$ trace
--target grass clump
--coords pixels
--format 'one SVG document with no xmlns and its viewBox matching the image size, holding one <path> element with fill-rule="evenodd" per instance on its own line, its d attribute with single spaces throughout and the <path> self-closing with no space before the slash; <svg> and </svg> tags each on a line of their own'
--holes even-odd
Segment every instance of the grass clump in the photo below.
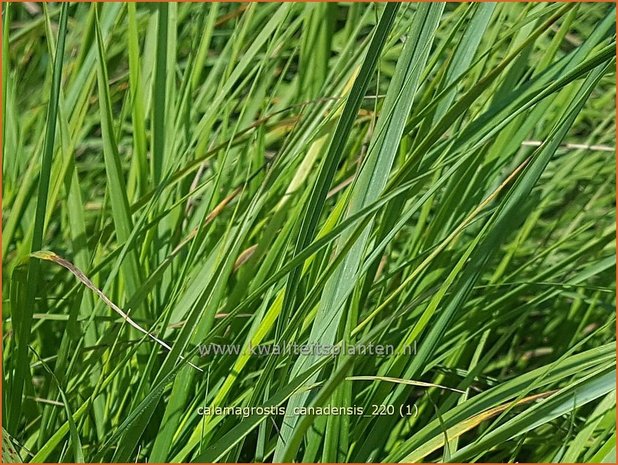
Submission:
<svg viewBox="0 0 618 465">
<path fill-rule="evenodd" d="M 447 462 L 598 462 L 615 460 L 615 13 L 613 4 L 510 3 L 446 4 L 441 3 L 69 4 L 3 4 L 3 431 L 5 460 L 40 462 Z"/>
</svg>

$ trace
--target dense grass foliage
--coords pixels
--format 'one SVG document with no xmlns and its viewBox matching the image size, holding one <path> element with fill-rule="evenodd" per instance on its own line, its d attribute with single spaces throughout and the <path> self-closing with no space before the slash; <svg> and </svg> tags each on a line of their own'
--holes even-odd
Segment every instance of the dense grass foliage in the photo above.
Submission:
<svg viewBox="0 0 618 465">
<path fill-rule="evenodd" d="M 2 252 L 3 260 L 3 431 L 5 460 L 85 462 L 231 462 L 614 461 L 615 452 L 615 13 L 613 4 L 516 3 L 294 4 L 3 4 Z M 347 407 L 343 415 L 326 415 L 316 407 Z"/>
</svg>

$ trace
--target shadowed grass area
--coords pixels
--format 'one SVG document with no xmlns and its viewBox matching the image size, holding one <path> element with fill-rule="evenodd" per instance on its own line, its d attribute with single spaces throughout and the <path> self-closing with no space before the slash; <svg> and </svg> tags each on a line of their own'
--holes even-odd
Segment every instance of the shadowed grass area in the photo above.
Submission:
<svg viewBox="0 0 618 465">
<path fill-rule="evenodd" d="M 3 461 L 54 462 L 615 462 L 615 9 L 611 3 L 391 3 L 33 4 L 3 4 L 2 252 L 3 262 Z"/>
</svg>

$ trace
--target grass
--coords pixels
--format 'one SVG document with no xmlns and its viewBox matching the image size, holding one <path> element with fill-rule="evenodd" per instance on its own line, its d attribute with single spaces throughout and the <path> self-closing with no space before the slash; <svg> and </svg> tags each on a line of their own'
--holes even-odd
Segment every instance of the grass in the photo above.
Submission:
<svg viewBox="0 0 618 465">
<path fill-rule="evenodd" d="M 2 250 L 3 264 L 3 462 L 615 462 L 615 13 L 613 4 L 520 3 L 256 4 L 3 4 Z M 315 350 L 298 354 L 275 349 L 295 346 Z M 316 353 L 317 347 L 340 350 L 339 355 Z M 343 414 L 323 414 L 326 407 L 342 409 Z M 205 354 L 212 347 L 240 350 Z"/>
</svg>

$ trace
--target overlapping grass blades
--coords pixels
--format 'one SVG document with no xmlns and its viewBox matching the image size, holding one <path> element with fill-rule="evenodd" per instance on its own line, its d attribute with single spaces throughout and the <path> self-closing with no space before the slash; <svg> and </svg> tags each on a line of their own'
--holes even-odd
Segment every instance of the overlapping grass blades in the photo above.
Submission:
<svg viewBox="0 0 618 465">
<path fill-rule="evenodd" d="M 3 426 L 3 438 L 12 445 L 3 458 L 36 462 L 261 462 L 612 461 L 615 453 L 615 11 L 612 4 L 428 3 L 348 4 L 236 3 L 3 5 Z M 249 352 L 286 347 L 392 347 L 390 355 Z M 326 406 L 363 408 L 363 414 L 323 416 L 309 409 Z M 237 407 L 242 414 L 201 415 L 205 408 Z M 208 345 L 238 348 L 237 352 L 205 354 Z M 263 408 L 287 408 L 286 416 Z"/>
</svg>

